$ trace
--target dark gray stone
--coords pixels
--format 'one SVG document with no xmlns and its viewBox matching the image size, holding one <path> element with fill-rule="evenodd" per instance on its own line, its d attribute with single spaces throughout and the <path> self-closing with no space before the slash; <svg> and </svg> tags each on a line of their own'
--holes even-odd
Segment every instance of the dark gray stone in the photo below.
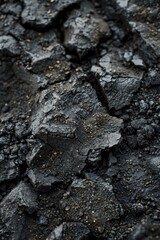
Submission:
<svg viewBox="0 0 160 240">
<path fill-rule="evenodd" d="M 141 81 L 143 77 L 143 71 L 135 69 L 130 67 L 130 68 L 123 65 L 123 64 L 115 53 L 111 54 L 107 54 L 102 57 L 99 61 L 99 64 L 103 73 L 103 74 L 100 75 L 100 82 L 106 94 L 106 98 L 108 99 L 109 108 L 112 109 L 118 110 L 124 107 L 129 105 L 132 99 L 134 93 L 137 92 L 140 86 Z M 96 71 L 92 68 L 91 70 L 96 73 L 98 72 Z"/>
<path fill-rule="evenodd" d="M 87 226 L 81 223 L 77 222 L 65 222 L 60 225 L 61 226 L 56 227 L 54 231 L 48 236 L 46 240 L 55 240 L 72 239 L 81 240 L 85 240 L 89 239 L 90 231 Z"/>
<path fill-rule="evenodd" d="M 36 0 L 34 0 L 34 2 L 31 0 L 23 0 L 24 8 L 21 15 L 22 23 L 30 26 L 36 28 L 40 29 L 44 29 L 50 26 L 51 26 L 52 20 L 51 22 L 51 17 L 46 8 L 45 7 L 45 3 L 40 3 L 40 1 Z"/>
<path fill-rule="evenodd" d="M 97 14 L 92 4 L 87 1 L 82 1 L 80 10 L 74 10 L 71 14 L 67 21 L 64 24 L 64 28 L 65 34 L 64 43 L 67 48 L 71 50 L 75 50 L 78 54 L 80 58 L 81 57 L 87 53 L 89 52 L 87 51 L 93 50 L 98 44 L 101 38 L 105 36 L 105 37 L 109 37 L 110 36 L 110 32 L 108 24 L 103 20 L 103 18 L 98 15 Z"/>
<path fill-rule="evenodd" d="M 29 143 L 30 146 L 30 150 L 26 157 L 27 164 L 30 166 L 34 165 L 37 162 L 41 159 L 43 159 L 43 161 L 45 161 L 45 157 L 47 152 L 51 150 L 50 146 L 44 143 L 39 140 L 34 140 Z"/>
<path fill-rule="evenodd" d="M 24 8 L 21 15 L 22 21 L 22 23 L 30 26 L 36 29 L 47 29 L 52 26 L 53 22 L 55 22 L 59 16 L 61 12 L 62 12 L 69 7 L 77 3 L 79 3 L 80 0 L 70 0 L 48 1 L 46 5 L 46 3 L 39 0 L 34 0 L 34 4 L 32 0 L 23 0 L 24 6 Z M 38 8 L 38 12 L 37 10 Z"/>
<path fill-rule="evenodd" d="M 48 224 L 48 219 L 44 216 L 40 216 L 39 220 L 39 224 L 42 225 L 47 226 Z"/>
<path fill-rule="evenodd" d="M 32 185 L 33 185 L 34 189 L 41 192 L 46 192 L 52 189 L 54 185 L 55 185 L 60 182 L 57 178 L 52 175 L 53 174 L 46 173 L 43 171 L 39 171 L 36 169 L 32 169 L 28 171 L 28 176 Z"/>
<path fill-rule="evenodd" d="M 11 36 L 0 36 L 0 54 L 3 56 L 8 56 L 12 57 L 16 56 L 20 54 L 20 48 L 16 40 Z"/>
<path fill-rule="evenodd" d="M 3 158 L 3 161 L 0 161 L 0 183 L 7 180 L 11 180 L 14 179 L 19 176 L 20 170 L 20 169 L 19 165 L 15 163 L 15 159 L 13 159 L 15 158 L 11 159 L 10 160 L 8 156 L 4 158 L 4 154 L 0 154 L 1 158 Z"/>
<path fill-rule="evenodd" d="M 152 170 L 158 173 L 160 172 L 160 156 L 156 156 L 158 157 L 152 157 L 149 159 L 148 160 L 149 165 Z"/>
<path fill-rule="evenodd" d="M 41 139 L 46 143 L 52 146 L 52 151 L 45 158 L 41 157 L 41 161 L 37 161 L 42 165 L 46 163 L 46 167 L 55 175 L 55 173 L 62 179 L 68 179 L 75 174 L 79 174 L 85 166 L 89 151 L 90 152 L 94 152 L 98 149 L 101 151 L 112 147 L 118 144 L 121 138 L 121 135 L 119 131 L 122 125 L 122 120 L 112 117 L 105 113 L 98 100 L 95 92 L 89 83 L 82 83 L 75 74 L 69 81 L 57 83 L 52 86 L 52 89 L 42 91 L 37 103 L 38 103 L 36 111 L 31 126 L 33 134 L 37 137 Z"/>
<path fill-rule="evenodd" d="M 78 179 L 74 180 L 71 186 L 68 190 L 68 194 L 64 194 L 64 196 L 60 202 L 61 210 L 63 210 L 66 219 L 69 220 L 80 221 L 87 225 L 92 231 L 97 233 L 101 232 L 101 229 L 107 229 L 108 225 L 111 220 L 119 219 L 122 213 L 122 208 L 120 204 L 117 200 L 113 192 L 113 188 L 109 181 L 104 181 L 98 176 L 94 174 L 86 174 L 86 179 Z"/>
<path fill-rule="evenodd" d="M 36 209 L 37 208 L 37 204 L 36 199 L 37 197 L 35 193 L 29 185 L 23 182 L 20 182 L 2 201 L 0 204 L 0 223 L 1 221 L 0 228 L 0 236 L 3 237 L 7 237 L 4 239 L 9 239 L 20 240 L 24 234 L 25 232 L 25 227 L 24 229 L 25 223 L 25 211 L 29 213 L 29 214 L 33 213 Z"/>
<path fill-rule="evenodd" d="M 15 125 L 15 136 L 20 139 L 22 139 L 26 137 L 29 133 L 27 125 L 25 123 L 17 122 Z"/>
</svg>

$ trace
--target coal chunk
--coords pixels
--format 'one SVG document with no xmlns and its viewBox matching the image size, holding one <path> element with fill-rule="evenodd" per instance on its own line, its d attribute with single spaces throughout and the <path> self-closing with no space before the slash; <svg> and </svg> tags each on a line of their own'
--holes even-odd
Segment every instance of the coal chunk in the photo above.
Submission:
<svg viewBox="0 0 160 240">
<path fill-rule="evenodd" d="M 20 48 L 16 40 L 11 36 L 0 36 L 0 55 L 4 56 L 8 56 L 12 57 L 16 56 L 20 54 Z"/>
<path fill-rule="evenodd" d="M 64 44 L 67 48 L 71 50 L 75 50 L 78 54 L 80 58 L 81 57 L 87 53 L 89 52 L 87 51 L 93 50 L 98 44 L 101 38 L 105 36 L 108 37 L 110 36 L 110 32 L 108 24 L 103 20 L 103 18 L 96 14 L 95 10 L 91 3 L 87 1 L 82 1 L 80 10 L 74 10 L 71 14 L 67 21 L 64 24 Z"/>
<path fill-rule="evenodd" d="M 23 0 L 24 6 L 24 8 L 21 15 L 22 21 L 22 23 L 30 26 L 36 28 L 40 29 L 44 29 L 50 26 L 52 22 L 51 23 L 51 18 L 46 8 L 44 3 L 40 3 L 40 1 L 36 0 L 34 0 L 34 4 L 32 0 Z"/>
<path fill-rule="evenodd" d="M 89 152 L 95 152 L 98 148 L 101 153 L 102 150 L 111 148 L 119 143 L 121 139 L 120 131 L 122 124 L 122 120 L 115 117 L 107 115 L 98 100 L 95 92 L 89 83 L 83 82 L 75 76 L 70 77 L 69 81 L 57 83 L 53 85 L 52 89 L 44 90 L 39 97 L 37 104 L 37 109 L 33 117 L 31 128 L 34 136 L 39 138 L 52 147 L 52 151 L 37 161 L 37 163 L 33 163 L 34 166 L 44 165 L 55 175 L 59 176 L 61 180 L 68 179 L 81 172 L 85 167 Z"/>
<path fill-rule="evenodd" d="M 1 239 L 15 239 L 20 240 L 25 231 L 24 232 L 25 220 L 25 212 L 28 212 L 29 214 L 33 213 L 36 209 L 37 207 L 37 203 L 36 199 L 37 197 L 36 193 L 32 190 L 31 186 L 27 184 L 24 182 L 20 182 L 2 201 L 0 204 L 0 223 L 1 221 L 0 228 L 0 233 Z"/>
<path fill-rule="evenodd" d="M 113 109 L 118 110 L 124 107 L 129 105 L 133 97 L 133 94 L 137 92 L 140 86 L 141 81 L 143 77 L 143 71 L 132 68 L 129 68 L 123 65 L 123 63 L 119 60 L 117 55 L 113 53 L 114 54 L 106 54 L 99 60 L 99 64 L 101 68 L 100 77 L 100 82 L 105 91 L 106 97 L 108 100 L 108 104 L 110 109 L 115 108 Z M 94 72 L 96 72 L 95 68 L 90 69 Z"/>
<path fill-rule="evenodd" d="M 94 174 L 86 174 L 86 179 L 75 179 L 71 186 L 68 190 L 68 194 L 64 194 L 64 196 L 60 202 L 61 208 L 64 212 L 66 219 L 80 221 L 89 226 L 92 231 L 98 233 L 107 229 L 109 221 L 119 219 L 122 213 L 122 208 L 120 204 L 117 200 L 113 192 L 112 185 L 107 181 L 101 180 L 103 179 Z"/>
<path fill-rule="evenodd" d="M 24 6 L 24 8 L 21 15 L 22 21 L 22 23 L 36 29 L 47 29 L 56 21 L 60 14 L 62 12 L 69 7 L 79 2 L 79 0 L 68 0 L 64 1 L 64 0 L 55 1 L 51 1 L 43 2 L 39 0 L 34 0 L 34 4 L 32 0 L 23 0 Z M 38 12 L 37 10 L 38 8 Z"/>
<path fill-rule="evenodd" d="M 42 192 L 46 192 L 52 189 L 52 188 L 56 183 L 60 182 L 57 178 L 50 174 L 46 174 L 46 173 L 42 171 L 38 171 L 37 169 L 32 169 L 28 171 L 28 176 L 35 190 Z"/>
</svg>

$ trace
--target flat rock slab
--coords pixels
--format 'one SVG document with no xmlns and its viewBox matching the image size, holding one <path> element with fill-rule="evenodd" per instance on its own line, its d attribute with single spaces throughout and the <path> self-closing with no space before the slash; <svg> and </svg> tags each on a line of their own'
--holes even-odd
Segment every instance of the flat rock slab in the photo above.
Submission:
<svg viewBox="0 0 160 240">
<path fill-rule="evenodd" d="M 113 192 L 112 185 L 107 181 L 102 180 L 101 178 L 94 174 L 86 174 L 86 179 L 78 179 L 74 180 L 71 186 L 68 190 L 67 194 L 64 194 L 64 196 L 60 202 L 60 206 L 61 210 L 65 215 L 65 219 L 83 222 L 85 224 L 96 233 L 102 232 L 107 229 L 108 223 L 112 220 L 119 219 L 122 213 L 122 209 L 120 204 L 117 200 Z"/>
<path fill-rule="evenodd" d="M 81 223 L 77 222 L 65 222 L 60 225 L 61 226 L 56 227 L 54 231 L 53 230 L 49 236 L 48 236 L 46 240 L 57 240 L 70 239 L 83 240 L 87 240 L 89 238 L 90 232 L 90 231 L 87 226 Z"/>
<path fill-rule="evenodd" d="M 3 200 L 0 204 L 0 233 L 1 239 L 14 239 L 18 240 L 22 239 L 22 234 L 24 234 L 25 216 L 25 211 L 29 213 L 30 214 L 37 209 L 37 204 L 36 200 L 37 196 L 35 192 L 33 190 L 30 185 L 29 185 L 24 182 L 20 182 Z"/>
<path fill-rule="evenodd" d="M 68 49 L 76 51 L 79 56 L 80 58 L 91 50 L 94 50 L 102 37 L 110 37 L 111 34 L 109 28 L 108 24 L 103 20 L 103 18 L 98 15 L 97 14 L 92 4 L 87 1 L 82 1 L 81 5 L 80 10 L 74 10 L 71 14 L 70 16 L 64 24 L 64 44 Z"/>
<path fill-rule="evenodd" d="M 91 70 L 96 73 L 99 73 L 100 77 L 100 82 L 106 94 L 106 98 L 108 99 L 109 108 L 112 109 L 118 110 L 124 107 L 129 105 L 133 97 L 133 94 L 137 92 L 140 86 L 141 81 L 143 77 L 143 71 L 140 70 L 132 67 L 124 66 L 123 62 L 119 59 L 117 55 L 113 53 L 114 54 L 107 54 L 102 57 L 99 61 L 99 66 L 93 66 Z"/>
</svg>

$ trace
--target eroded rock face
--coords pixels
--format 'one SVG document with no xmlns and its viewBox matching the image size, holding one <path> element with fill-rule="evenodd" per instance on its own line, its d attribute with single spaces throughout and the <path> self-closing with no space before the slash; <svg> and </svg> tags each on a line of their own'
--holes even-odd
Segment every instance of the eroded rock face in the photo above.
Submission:
<svg viewBox="0 0 160 240">
<path fill-rule="evenodd" d="M 64 43 L 67 48 L 71 50 L 75 50 L 78 54 L 80 58 L 91 50 L 95 50 L 94 49 L 98 44 L 101 38 L 105 36 L 106 37 L 110 37 L 110 32 L 108 24 L 96 13 L 94 8 L 90 2 L 86 1 L 82 1 L 81 7 L 80 10 L 74 10 L 68 19 L 64 24 L 65 36 Z"/>
<path fill-rule="evenodd" d="M 54 231 L 50 234 L 46 240 L 53 240 L 72 239 L 83 240 L 87 240 L 90 234 L 90 230 L 87 227 L 87 226 L 81 223 L 77 222 L 65 222 L 60 225 L 61 226 L 56 227 Z"/>
<path fill-rule="evenodd" d="M 1 239 L 13 239 L 18 240 L 22 237 L 24 233 L 25 217 L 25 212 L 29 213 L 29 214 L 33 213 L 36 209 L 37 208 L 37 204 L 36 199 L 37 197 L 31 186 L 27 184 L 24 182 L 20 182 L 3 200 L 0 204 L 0 223 L 1 221 L 0 228 L 1 232 L 0 230 Z"/>
<path fill-rule="evenodd" d="M 107 225 L 111 220 L 115 219 L 119 219 L 122 213 L 122 208 L 120 204 L 117 200 L 113 192 L 112 185 L 108 181 L 104 181 L 96 175 L 92 174 L 86 174 L 86 179 L 78 179 L 74 180 L 71 186 L 68 190 L 67 194 L 65 194 L 60 203 L 61 204 L 61 208 L 65 213 L 66 219 L 80 221 L 87 225 L 92 231 L 97 233 L 101 232 L 101 233 L 107 229 Z"/>
</svg>

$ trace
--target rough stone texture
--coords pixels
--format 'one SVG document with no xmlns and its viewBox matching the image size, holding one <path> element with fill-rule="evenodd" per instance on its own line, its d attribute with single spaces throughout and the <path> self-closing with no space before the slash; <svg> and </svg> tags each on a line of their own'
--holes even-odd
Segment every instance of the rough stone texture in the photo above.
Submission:
<svg viewBox="0 0 160 240">
<path fill-rule="evenodd" d="M 16 165 L 15 160 L 10 159 L 6 159 L 5 155 L 4 154 L 2 150 L 0 153 L 0 182 L 2 182 L 8 180 L 14 179 L 19 176 L 19 174 L 20 170 L 18 165 Z"/>
<path fill-rule="evenodd" d="M 19 177 L 21 166 L 24 162 L 25 160 L 25 156 L 24 156 L 28 150 L 25 141 L 23 143 L 19 142 L 20 140 L 24 139 L 24 135 L 26 137 L 28 133 L 28 132 L 24 123 L 23 126 L 23 129 L 18 128 L 22 125 L 19 121 L 16 125 L 17 127 L 16 129 L 15 125 L 9 122 L 8 122 L 7 126 L 0 128 L 0 160 L 0 183 L 4 181 L 11 180 L 15 179 L 15 178 Z M 15 128 L 17 132 L 18 136 L 15 133 Z"/>
<path fill-rule="evenodd" d="M 148 158 L 148 162 L 153 172 L 158 173 L 160 172 L 160 158 L 158 155 L 157 157 L 153 157 L 149 159 Z"/>
<path fill-rule="evenodd" d="M 37 104 L 37 109 L 31 127 L 34 135 L 53 147 L 53 151 L 48 156 L 50 160 L 46 161 L 46 165 L 50 163 L 50 169 L 62 177 L 66 177 L 80 172 L 84 167 L 89 151 L 99 149 L 104 150 L 112 147 L 118 144 L 121 138 L 121 134 L 119 132 L 122 125 L 122 120 L 112 117 L 105 113 L 98 100 L 94 91 L 89 84 L 85 82 L 83 83 L 74 76 L 67 82 L 56 83 L 51 90 L 43 90 Z"/>
<path fill-rule="evenodd" d="M 35 141 L 31 141 L 30 145 L 31 145 L 30 147 L 31 149 L 27 155 L 26 158 L 27 163 L 29 166 L 34 164 L 34 163 L 42 158 L 43 158 L 43 157 L 46 153 L 46 152 L 51 150 L 50 146 L 48 145 L 47 145 L 41 141 L 39 140 L 33 140 Z"/>
<path fill-rule="evenodd" d="M 16 40 L 11 36 L 1 36 L 0 39 L 0 55 L 3 56 L 8 56 L 12 57 L 16 56 L 20 54 L 20 49 L 18 44 Z"/>
<path fill-rule="evenodd" d="M 24 235 L 25 215 L 25 211 L 29 213 L 30 214 L 34 212 L 37 207 L 36 197 L 37 199 L 37 197 L 35 193 L 28 184 L 24 183 L 25 182 L 20 182 L 3 200 L 0 204 L 0 220 L 1 224 L 0 225 L 0 231 L 1 239 L 13 239 L 17 240 L 22 239 L 23 233 Z"/>
<path fill-rule="evenodd" d="M 55 228 L 55 229 L 49 236 L 46 240 L 55 240 L 70 239 L 83 240 L 87 240 L 90 234 L 90 231 L 84 224 L 76 222 L 64 222 L 59 226 Z"/>
<path fill-rule="evenodd" d="M 44 3 L 40 3 L 40 1 L 36 0 L 34 0 L 34 2 L 31 0 L 25 0 L 23 1 L 24 7 L 24 9 L 21 16 L 23 25 L 24 24 L 26 24 L 32 27 L 39 28 L 39 29 L 42 28 L 42 29 L 50 26 L 52 22 L 51 21 L 51 17 L 47 11 L 47 10 Z"/>
<path fill-rule="evenodd" d="M 36 29 L 44 29 L 49 28 L 52 24 L 52 22 L 56 20 L 59 14 L 67 8 L 79 2 L 79 0 L 71 0 L 63 1 L 65 0 L 55 1 L 49 1 L 43 2 L 39 0 L 34 0 L 34 2 L 31 0 L 23 0 L 24 6 L 24 7 L 22 14 L 21 13 L 22 23 L 27 25 Z M 37 10 L 38 8 L 38 12 Z"/>
<path fill-rule="evenodd" d="M 71 186 L 68 190 L 67 194 L 65 194 L 60 203 L 61 204 L 61 208 L 65 213 L 66 219 L 80 221 L 87 225 L 92 231 L 97 233 L 102 232 L 107 229 L 107 225 L 110 221 L 115 219 L 119 219 L 122 213 L 122 208 L 114 195 L 112 185 L 107 181 L 102 180 L 101 178 L 96 175 L 92 174 L 86 174 L 86 179 L 78 179 L 74 180 Z"/>
<path fill-rule="evenodd" d="M 121 19 L 126 23 L 127 27 L 131 30 L 135 37 L 135 46 L 138 47 L 141 54 L 146 63 L 155 62 L 157 62 L 160 55 L 160 43 L 159 38 L 160 40 L 159 23 L 160 19 L 159 18 L 159 1 L 156 0 L 152 1 L 148 1 L 126 0 L 113 0 L 109 2 L 106 0 L 102 0 L 104 6 L 105 4 L 106 8 L 106 11 L 111 5 L 116 11 L 116 15 L 112 16 L 112 17 L 116 18 L 116 16 L 121 16 Z"/>
<path fill-rule="evenodd" d="M 0 39 L 9 38 L 7 45 L 0 43 L 0 197 L 0 240 L 42 240 L 50 237 L 69 240 L 82 239 L 113 239 L 117 240 L 132 239 L 146 240 L 159 239 L 160 207 L 159 174 L 160 138 L 159 59 L 159 22 L 160 16 L 158 0 L 106 0 L 94 1 L 66 0 L 36 0 L 32 1 L 0 0 Z M 37 210 L 32 214 L 33 209 Z"/>
<path fill-rule="evenodd" d="M 65 56 L 64 58 L 65 53 L 64 48 L 60 45 L 58 41 L 55 33 L 52 29 L 42 34 L 33 31 L 30 33 L 26 34 L 26 35 L 21 44 L 22 45 L 25 57 L 25 58 L 21 61 L 25 63 L 23 64 L 28 66 L 25 67 L 32 72 L 38 74 L 39 78 L 40 77 L 40 73 L 45 73 L 45 77 L 50 69 L 54 69 L 54 65 L 61 60 L 61 61 L 65 61 Z"/>
<path fill-rule="evenodd" d="M 96 73 L 100 74 L 100 82 L 101 84 L 104 88 L 110 109 L 113 108 L 116 110 L 118 110 L 130 104 L 131 101 L 134 93 L 138 91 L 143 75 L 143 71 L 132 68 L 125 67 L 120 61 L 121 60 L 118 61 L 116 54 L 105 54 L 99 61 L 99 66 L 93 66 L 91 70 Z"/>
<path fill-rule="evenodd" d="M 81 57 L 87 53 L 88 51 L 93 50 L 98 44 L 101 38 L 105 36 L 105 37 L 109 37 L 110 36 L 110 32 L 108 24 L 98 15 L 96 14 L 95 10 L 92 5 L 92 4 L 87 1 L 82 1 L 81 7 L 80 10 L 74 10 L 68 19 L 64 24 L 65 35 L 64 42 L 65 46 L 70 50 L 74 50 L 78 53 L 79 57 Z"/>
<path fill-rule="evenodd" d="M 50 174 L 46 174 L 46 173 L 42 171 L 38 171 L 37 169 L 32 169 L 28 171 L 28 176 L 35 190 L 42 192 L 46 192 L 52 189 L 53 186 L 57 184 L 56 183 L 60 182 L 59 180 L 52 175 Z"/>
<path fill-rule="evenodd" d="M 139 224 L 138 224 L 135 226 L 133 231 L 131 235 L 131 240 L 151 240 L 158 239 L 159 237 L 160 232 L 159 229 L 159 225 L 151 223 L 151 222 L 144 221 L 143 223 Z"/>
</svg>

